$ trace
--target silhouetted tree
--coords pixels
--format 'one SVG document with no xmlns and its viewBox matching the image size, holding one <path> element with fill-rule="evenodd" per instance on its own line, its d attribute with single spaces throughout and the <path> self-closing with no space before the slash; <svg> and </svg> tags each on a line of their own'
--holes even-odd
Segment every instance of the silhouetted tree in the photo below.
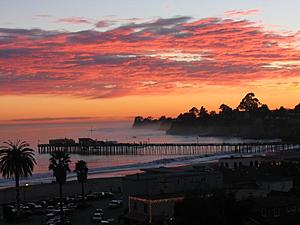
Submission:
<svg viewBox="0 0 300 225">
<path fill-rule="evenodd" d="M 61 151 L 58 151 L 51 153 L 50 163 L 49 166 L 49 170 L 51 170 L 53 171 L 53 175 L 56 179 L 56 181 L 59 185 L 60 206 L 61 221 L 63 221 L 63 202 L 62 189 L 63 185 L 66 181 L 67 176 L 67 172 L 70 172 L 69 163 L 71 162 L 69 154 L 65 152 Z"/>
<path fill-rule="evenodd" d="M 255 99 L 255 94 L 251 92 L 252 93 L 249 93 L 243 98 L 238 107 L 239 110 L 243 111 L 252 112 L 258 109 L 261 104 L 259 100 L 256 97 Z"/>
<path fill-rule="evenodd" d="M 232 108 L 225 104 L 221 104 L 219 108 L 220 109 L 220 113 L 222 117 L 227 117 L 231 116 L 232 112 Z"/>
<path fill-rule="evenodd" d="M 192 113 L 182 113 L 184 114 L 180 114 L 177 118 L 178 121 L 189 124 L 189 123 L 193 123 L 195 121 L 196 117 L 196 115 Z"/>
<path fill-rule="evenodd" d="M 196 115 L 198 115 L 199 111 L 196 107 L 192 107 L 189 111 L 189 113 Z"/>
<path fill-rule="evenodd" d="M 270 111 L 267 105 L 266 104 L 262 104 L 261 107 L 258 108 L 258 112 L 261 117 L 265 117 L 269 115 L 270 113 Z"/>
<path fill-rule="evenodd" d="M 199 117 L 205 119 L 206 117 L 207 119 L 209 115 L 208 112 L 205 107 L 201 106 L 200 110 L 199 111 Z"/>
<path fill-rule="evenodd" d="M 281 117 L 282 118 L 286 117 L 288 113 L 287 109 L 286 109 L 282 106 L 278 109 L 274 110 L 273 114 L 277 117 Z"/>
<path fill-rule="evenodd" d="M 159 121 L 163 121 L 167 120 L 166 116 L 161 116 L 159 119 Z"/>
<path fill-rule="evenodd" d="M 84 191 L 84 185 L 87 181 L 88 171 L 87 163 L 85 161 L 81 160 L 79 160 L 75 165 L 75 170 L 73 171 L 77 173 L 77 179 L 80 184 L 81 182 L 82 196 L 82 200 L 83 202 L 85 198 L 83 197 L 85 196 Z"/>
<path fill-rule="evenodd" d="M 19 181 L 20 177 L 27 177 L 32 175 L 33 169 L 36 162 L 34 156 L 34 150 L 30 148 L 28 143 L 24 141 L 19 140 L 15 142 L 10 141 L 4 142 L 5 145 L 0 147 L 0 171 L 3 177 L 8 178 L 14 178 L 16 187 L 16 194 L 17 208 L 19 212 L 20 206 L 20 198 Z"/>
<path fill-rule="evenodd" d="M 300 103 L 294 107 L 294 111 L 297 113 L 300 113 Z"/>
<path fill-rule="evenodd" d="M 209 112 L 209 116 L 212 118 L 216 117 L 217 115 L 216 111 L 212 110 L 214 111 L 211 111 Z"/>
<path fill-rule="evenodd" d="M 141 116 L 136 116 L 134 120 L 134 123 L 138 123 L 143 121 L 143 117 Z"/>
</svg>

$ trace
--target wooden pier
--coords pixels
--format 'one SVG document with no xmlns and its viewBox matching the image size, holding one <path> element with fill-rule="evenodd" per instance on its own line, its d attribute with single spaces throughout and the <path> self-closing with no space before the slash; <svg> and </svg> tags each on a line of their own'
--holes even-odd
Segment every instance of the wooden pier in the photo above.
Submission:
<svg viewBox="0 0 300 225">
<path fill-rule="evenodd" d="M 300 144 L 276 142 L 271 143 L 265 142 L 267 143 L 234 143 L 236 144 L 228 143 L 219 144 L 189 143 L 126 143 L 104 144 L 85 145 L 76 143 L 72 144 L 38 144 L 38 152 L 42 154 L 47 154 L 56 151 L 64 151 L 71 154 L 92 155 L 201 155 L 219 153 L 246 153 L 253 154 L 257 153 L 274 152 L 300 149 Z"/>
</svg>

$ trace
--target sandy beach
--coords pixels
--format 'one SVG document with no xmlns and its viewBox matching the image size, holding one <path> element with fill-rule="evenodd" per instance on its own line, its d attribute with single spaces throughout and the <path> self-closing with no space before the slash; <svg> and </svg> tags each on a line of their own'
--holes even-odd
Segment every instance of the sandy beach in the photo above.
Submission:
<svg viewBox="0 0 300 225">
<path fill-rule="evenodd" d="M 31 201 L 47 199 L 59 196 L 58 195 L 58 191 L 59 189 L 58 184 L 52 183 L 48 183 L 46 184 L 41 184 L 33 185 L 26 187 L 22 186 L 20 189 L 21 201 Z M 111 191 L 115 192 L 119 192 L 122 188 L 121 181 L 122 177 L 114 177 L 110 178 L 101 178 L 89 179 L 85 186 L 85 193 L 92 192 Z M 81 186 L 78 182 L 74 180 L 75 181 L 70 181 L 63 185 L 63 192 L 64 196 L 72 195 L 81 193 Z M 15 188 L 12 187 L 10 188 L 0 190 L 0 204 L 11 202 L 15 201 Z"/>
</svg>

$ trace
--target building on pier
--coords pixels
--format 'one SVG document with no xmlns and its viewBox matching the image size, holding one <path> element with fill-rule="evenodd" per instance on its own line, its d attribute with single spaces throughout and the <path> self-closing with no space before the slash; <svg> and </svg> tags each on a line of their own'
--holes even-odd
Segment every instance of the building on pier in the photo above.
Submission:
<svg viewBox="0 0 300 225">
<path fill-rule="evenodd" d="M 50 139 L 49 141 L 49 145 L 74 145 L 76 143 L 75 140 L 66 138 L 62 139 Z"/>
</svg>

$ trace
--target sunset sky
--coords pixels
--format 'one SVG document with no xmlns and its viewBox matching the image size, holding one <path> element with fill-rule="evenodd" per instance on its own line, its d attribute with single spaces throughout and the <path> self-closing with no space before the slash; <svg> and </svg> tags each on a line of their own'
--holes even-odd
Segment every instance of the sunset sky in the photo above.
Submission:
<svg viewBox="0 0 300 225">
<path fill-rule="evenodd" d="M 273 109 L 282 105 L 290 109 L 300 102 L 300 1 L 288 0 L 253 0 L 249 1 L 225 0 L 169 0 L 163 1 L 133 0 L 0 0 L 0 121 L 20 122 L 25 121 L 102 119 L 107 120 L 128 119 L 137 115 L 157 117 L 161 115 L 174 116 L 194 106 L 199 107 L 203 105 L 210 110 L 217 110 L 220 104 L 225 103 L 235 108 L 247 92 L 254 92 L 259 99 Z"/>
</svg>

